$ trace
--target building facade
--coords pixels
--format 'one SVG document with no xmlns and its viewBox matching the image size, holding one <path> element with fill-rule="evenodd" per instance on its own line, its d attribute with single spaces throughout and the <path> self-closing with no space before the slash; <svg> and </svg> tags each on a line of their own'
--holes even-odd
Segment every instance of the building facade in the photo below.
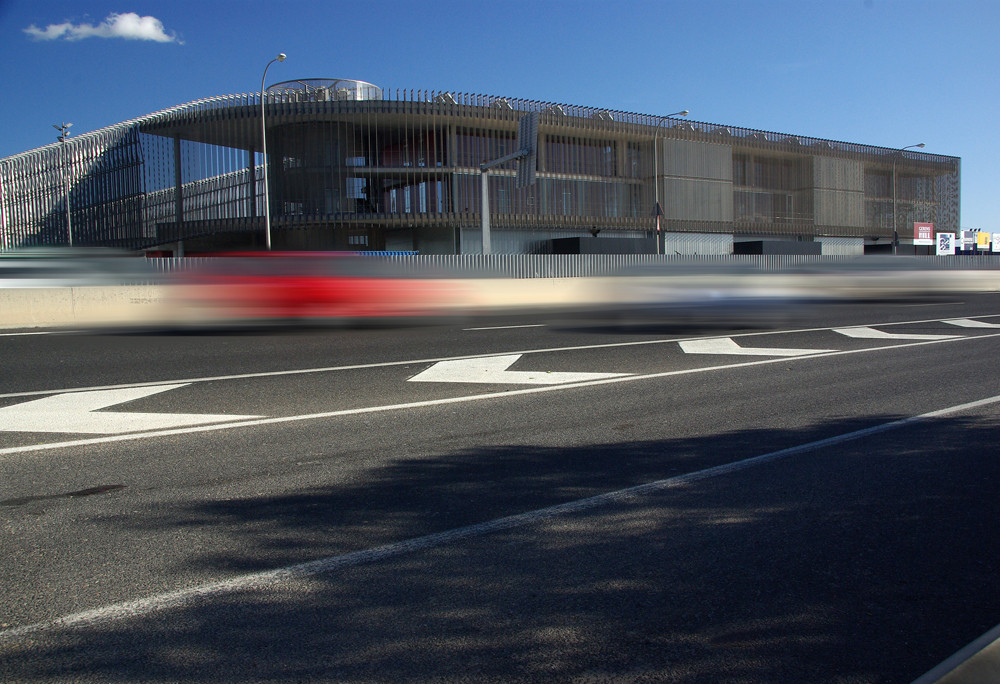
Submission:
<svg viewBox="0 0 1000 684">
<path fill-rule="evenodd" d="M 534 184 L 519 187 L 515 160 L 491 170 L 488 175 L 492 252 L 548 253 L 560 238 L 648 239 L 661 227 L 665 237 L 658 248 L 669 253 L 730 253 L 744 241 L 818 243 L 824 253 L 858 253 L 900 239 L 904 251 L 912 239 L 914 222 L 933 223 L 938 233 L 959 230 L 960 159 L 953 157 L 761 131 L 667 117 L 454 92 L 388 91 L 354 80 L 316 79 L 277 83 L 267 89 L 264 107 L 272 243 L 276 249 L 399 250 L 431 254 L 481 252 L 481 163 L 516 153 L 519 119 L 532 111 L 538 114 L 537 172 Z M 186 252 L 260 248 L 265 244 L 263 155 L 259 93 L 206 98 L 0 160 L 0 249 L 59 244 L 115 246 L 131 250 Z"/>
</svg>

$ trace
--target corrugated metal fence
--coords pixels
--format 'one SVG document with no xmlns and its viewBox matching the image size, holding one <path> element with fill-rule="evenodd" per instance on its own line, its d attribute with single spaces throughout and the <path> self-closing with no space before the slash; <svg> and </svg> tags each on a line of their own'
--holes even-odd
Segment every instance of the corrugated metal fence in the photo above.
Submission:
<svg viewBox="0 0 1000 684">
<path fill-rule="evenodd" d="M 734 265 L 770 270 L 789 268 L 801 265 L 847 263 L 869 264 L 873 267 L 907 263 L 926 269 L 1000 269 L 1000 255 L 962 255 L 950 257 L 923 256 L 911 257 L 806 256 L 802 255 L 742 255 L 690 256 L 629 254 L 613 255 L 499 255 L 365 255 L 358 257 L 394 264 L 404 274 L 408 272 L 421 273 L 431 272 L 483 274 L 513 278 L 551 278 L 596 276 L 644 267 L 668 267 L 672 264 Z M 149 264 L 156 272 L 164 274 L 183 271 L 211 261 L 211 257 L 149 258 Z"/>
</svg>

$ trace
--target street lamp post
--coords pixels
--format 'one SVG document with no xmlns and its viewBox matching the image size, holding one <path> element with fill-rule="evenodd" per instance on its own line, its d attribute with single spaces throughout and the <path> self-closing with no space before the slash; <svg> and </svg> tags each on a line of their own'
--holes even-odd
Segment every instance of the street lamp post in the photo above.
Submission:
<svg viewBox="0 0 1000 684">
<path fill-rule="evenodd" d="M 657 124 L 654 130 L 653 139 L 654 173 L 654 195 L 655 199 L 654 212 L 656 223 L 656 231 L 655 238 L 656 242 L 657 254 L 661 254 L 661 236 L 660 217 L 663 213 L 659 200 L 658 160 L 657 141 L 657 133 L 661 125 L 672 117 L 681 116 L 687 116 L 689 113 L 688 109 L 663 116 Z"/>
<path fill-rule="evenodd" d="M 68 241 L 68 245 L 72 247 L 73 243 L 71 223 L 70 198 L 70 187 L 66 170 L 66 148 L 65 144 L 69 134 L 69 128 L 74 124 L 70 123 L 62 123 L 59 125 L 52 125 L 55 129 L 60 131 L 60 135 L 56 139 L 61 143 L 60 147 L 61 151 L 61 171 L 65 200 L 66 225 Z"/>
<path fill-rule="evenodd" d="M 286 53 L 280 53 L 266 65 L 262 76 L 260 97 L 261 95 L 261 127 L 262 141 L 263 175 L 264 186 L 263 190 L 264 198 L 264 211 L 266 240 L 266 244 L 268 251 L 272 249 L 269 204 L 268 169 L 268 164 L 266 142 L 265 99 L 265 81 L 268 68 L 276 61 L 283 62 L 286 58 Z"/>
<path fill-rule="evenodd" d="M 892 194 L 893 192 L 892 207 L 893 237 L 893 255 L 896 255 L 898 250 L 898 231 L 896 211 L 897 207 L 897 194 L 896 163 L 897 153 L 894 153 L 892 163 Z M 898 150 L 898 154 L 901 156 L 903 152 L 908 149 L 925 147 L 925 143 L 920 143 L 902 148 Z"/>
</svg>

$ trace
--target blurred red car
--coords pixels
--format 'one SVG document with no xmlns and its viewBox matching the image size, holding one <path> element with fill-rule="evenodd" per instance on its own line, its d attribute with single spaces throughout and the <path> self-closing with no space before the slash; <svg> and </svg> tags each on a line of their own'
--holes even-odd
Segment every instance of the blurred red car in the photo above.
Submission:
<svg viewBox="0 0 1000 684">
<path fill-rule="evenodd" d="M 401 268 L 385 260 L 346 253 L 302 252 L 259 252 L 255 253 L 231 253 L 212 257 L 195 269 L 181 274 L 178 300 L 190 320 L 192 316 L 210 321 L 283 321 L 307 319 L 374 319 L 429 316 L 448 313 L 457 301 L 455 281 L 402 272 Z"/>
</svg>

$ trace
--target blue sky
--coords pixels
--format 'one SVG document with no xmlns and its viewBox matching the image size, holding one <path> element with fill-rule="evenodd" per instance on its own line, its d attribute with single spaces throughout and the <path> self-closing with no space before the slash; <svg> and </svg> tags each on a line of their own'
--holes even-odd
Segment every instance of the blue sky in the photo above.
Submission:
<svg viewBox="0 0 1000 684">
<path fill-rule="evenodd" d="M 889 147 L 926 143 L 925 151 L 962 157 L 962 226 L 1000 232 L 1000 137 L 996 132 L 1000 98 L 1000 2 L 989 0 L 709 0 L 612 2 L 593 0 L 340 1 L 336 0 L 117 0 L 113 3 L 85 0 L 0 0 L 0 37 L 5 101 L 0 106 L 0 158 L 55 141 L 54 123 L 71 122 L 76 135 L 206 96 L 258 90 L 265 64 L 280 51 L 289 58 L 270 67 L 267 83 L 300 78 L 352 78 L 389 88 L 463 91 L 655 114 L 689 109 L 694 120 Z"/>
</svg>

